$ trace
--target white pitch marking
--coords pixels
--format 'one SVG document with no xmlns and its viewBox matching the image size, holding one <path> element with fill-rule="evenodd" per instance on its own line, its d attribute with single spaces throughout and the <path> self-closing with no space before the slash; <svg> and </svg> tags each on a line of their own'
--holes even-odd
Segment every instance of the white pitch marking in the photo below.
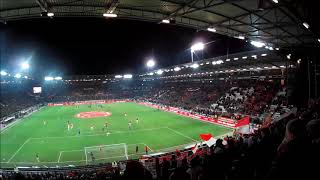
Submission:
<svg viewBox="0 0 320 180">
<path fill-rule="evenodd" d="M 77 136 L 79 135 L 71 136 L 63 136 L 47 137 L 41 137 L 29 138 L 32 139 L 49 139 L 54 138 L 52 139 L 58 138 L 56 139 L 61 138 L 73 138 L 82 137 L 99 136 L 107 136 L 107 134 L 105 133 L 101 134 L 97 134 L 87 135 Z M 151 128 L 147 129 L 135 130 L 125 131 L 121 131 L 113 133 L 111 133 L 111 135 L 114 134 L 122 134 L 136 132 L 151 131 L 161 129 L 168 128 L 166 127 L 161 127 L 157 128 Z"/>
<path fill-rule="evenodd" d="M 62 151 L 60 151 L 58 159 L 57 163 L 58 162 L 59 164 L 61 156 L 62 155 Z"/>
<path fill-rule="evenodd" d="M 177 134 L 178 134 L 184 137 L 192 140 L 197 142 L 198 141 L 190 137 L 183 134 L 182 133 L 168 127 L 166 128 L 176 133 Z"/>
<path fill-rule="evenodd" d="M 11 157 L 7 162 L 10 162 L 15 156 L 22 148 L 26 143 L 30 141 L 30 138 L 26 140 L 20 147 Z"/>
</svg>

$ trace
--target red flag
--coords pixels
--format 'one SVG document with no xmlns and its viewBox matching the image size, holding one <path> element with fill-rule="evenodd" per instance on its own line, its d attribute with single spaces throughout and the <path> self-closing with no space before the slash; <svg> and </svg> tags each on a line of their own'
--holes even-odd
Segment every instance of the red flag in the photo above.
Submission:
<svg viewBox="0 0 320 180">
<path fill-rule="evenodd" d="M 207 133 L 209 134 L 200 134 L 200 138 L 205 141 L 207 141 L 214 136 L 211 135 L 213 134 Z"/>
<path fill-rule="evenodd" d="M 206 144 L 210 147 L 215 144 L 216 140 L 216 139 L 213 138 L 212 134 L 208 133 L 210 134 L 200 134 L 200 138 L 205 141 Z"/>
</svg>

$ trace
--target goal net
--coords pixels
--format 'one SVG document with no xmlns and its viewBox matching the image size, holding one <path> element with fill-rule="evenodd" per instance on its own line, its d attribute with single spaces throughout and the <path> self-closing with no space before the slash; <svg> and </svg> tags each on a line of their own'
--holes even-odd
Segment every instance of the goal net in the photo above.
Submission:
<svg viewBox="0 0 320 180">
<path fill-rule="evenodd" d="M 84 150 L 85 152 L 86 164 L 94 164 L 108 162 L 124 160 L 128 160 L 127 145 L 124 143 L 120 143 L 122 144 L 115 144 L 105 145 L 95 146 L 85 147 Z"/>
</svg>

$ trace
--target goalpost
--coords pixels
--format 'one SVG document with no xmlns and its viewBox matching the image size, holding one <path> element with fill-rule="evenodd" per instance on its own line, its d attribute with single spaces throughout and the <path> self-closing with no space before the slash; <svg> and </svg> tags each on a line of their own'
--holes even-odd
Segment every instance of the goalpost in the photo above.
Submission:
<svg viewBox="0 0 320 180">
<path fill-rule="evenodd" d="M 124 160 L 128 160 L 128 158 L 127 145 L 124 143 L 119 143 L 121 144 L 116 144 L 104 145 L 96 146 L 84 147 L 85 156 L 86 160 L 86 164 L 93 164 L 98 163 L 115 161 Z"/>
</svg>

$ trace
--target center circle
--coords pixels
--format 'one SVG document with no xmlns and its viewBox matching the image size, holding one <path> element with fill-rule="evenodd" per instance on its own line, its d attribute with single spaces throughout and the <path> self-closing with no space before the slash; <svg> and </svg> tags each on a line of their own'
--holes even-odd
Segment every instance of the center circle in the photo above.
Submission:
<svg viewBox="0 0 320 180">
<path fill-rule="evenodd" d="M 91 118 L 104 117 L 111 116 L 111 113 L 110 112 L 92 111 L 94 112 L 83 112 L 76 114 L 76 117 L 79 118 Z"/>
</svg>

